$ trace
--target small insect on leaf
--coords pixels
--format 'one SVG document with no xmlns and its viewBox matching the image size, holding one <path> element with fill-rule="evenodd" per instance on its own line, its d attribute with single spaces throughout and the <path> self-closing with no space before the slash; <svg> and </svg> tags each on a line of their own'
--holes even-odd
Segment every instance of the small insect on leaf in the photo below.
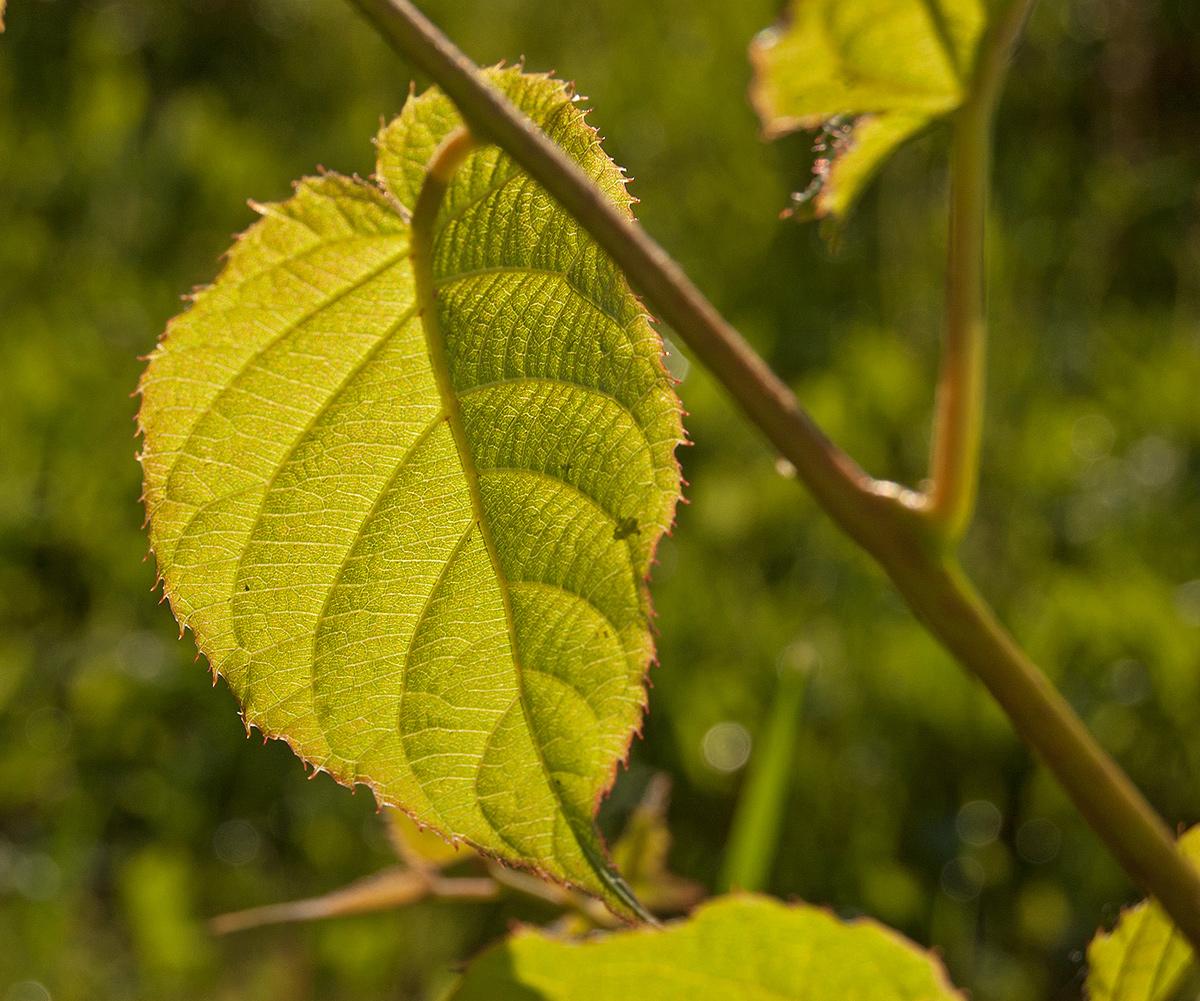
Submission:
<svg viewBox="0 0 1200 1001">
<path fill-rule="evenodd" d="M 238 241 L 220 278 L 169 326 L 141 381 L 145 488 L 152 544 L 174 613 L 239 699 L 247 721 L 346 784 L 361 783 L 441 836 L 595 894 L 626 918 L 639 908 L 607 861 L 592 818 L 642 718 L 645 672 L 653 654 L 646 580 L 658 539 L 670 524 L 679 492 L 680 409 L 648 316 L 606 254 L 509 158 L 491 146 L 472 153 L 455 173 L 433 227 L 428 299 L 416 292 L 410 220 L 432 153 L 462 122 L 448 98 L 435 90 L 411 99 L 379 136 L 375 183 L 331 174 L 303 180 L 287 202 L 259 207 L 263 217 Z M 629 212 L 624 183 L 565 85 L 546 76 L 495 68 L 487 76 L 574 158 L 612 202 Z"/>
</svg>

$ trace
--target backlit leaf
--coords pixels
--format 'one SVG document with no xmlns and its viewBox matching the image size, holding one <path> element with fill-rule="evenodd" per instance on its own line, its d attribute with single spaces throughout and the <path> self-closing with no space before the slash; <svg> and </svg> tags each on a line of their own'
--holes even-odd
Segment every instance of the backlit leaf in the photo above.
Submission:
<svg viewBox="0 0 1200 1001">
<path fill-rule="evenodd" d="M 441 869 L 454 863 L 473 856 L 456 845 L 428 830 L 420 827 L 405 813 L 392 807 L 382 810 L 389 840 L 397 856 L 411 868 L 422 869 Z"/>
<path fill-rule="evenodd" d="M 899 935 L 868 919 L 844 923 L 822 909 L 806 905 L 788 905 L 764 896 L 736 894 L 703 905 L 688 919 L 660 928 L 625 931 L 581 941 L 557 939 L 527 928 L 482 954 L 451 997 L 455 1001 L 621 1001 L 634 997 L 670 1001 L 719 998 L 723 1001 L 813 1001 L 859 999 L 885 1001 L 963 1001 L 936 960 Z"/>
<path fill-rule="evenodd" d="M 170 325 L 142 380 L 143 467 L 152 544 L 173 610 L 241 702 L 245 719 L 346 784 L 363 783 L 423 824 L 498 858 L 588 890 L 628 916 L 623 886 L 604 861 L 592 817 L 642 717 L 644 672 L 652 654 L 646 577 L 657 541 L 672 519 L 680 481 L 673 450 L 682 437 L 679 405 L 661 361 L 661 342 L 622 276 L 577 224 L 495 147 L 475 152 L 458 171 L 439 214 L 432 257 L 437 305 L 416 302 L 408 223 L 431 153 L 461 121 L 448 98 L 432 91 L 408 101 L 401 115 L 380 132 L 377 184 L 330 174 L 304 180 L 287 202 L 259 207 L 263 217 L 237 242 L 219 279 Z M 510 69 L 490 71 L 491 79 L 578 161 L 610 199 L 628 212 L 624 183 L 563 83 Z M 440 390 L 421 315 L 436 307 L 447 370 Z"/>
<path fill-rule="evenodd" d="M 814 185 L 796 198 L 816 216 L 844 216 L 875 172 L 897 146 L 936 119 L 959 107 L 970 85 L 978 42 L 985 22 L 984 8 L 978 0 L 792 0 L 782 22 L 761 32 L 750 47 L 755 74 L 750 93 L 768 139 L 799 129 L 826 129 L 818 140 Z"/>
<path fill-rule="evenodd" d="M 1099 932 L 1089 945 L 1087 952 L 1088 965 L 1087 990 L 1090 1001 L 1168 1001 L 1181 986 L 1193 962 L 1193 951 L 1183 936 L 1175 927 L 1157 901 L 1150 899 L 1124 910 L 1112 932 Z M 1179 848 L 1194 865 L 1200 865 L 1200 826 L 1192 828 L 1179 839 Z"/>
</svg>

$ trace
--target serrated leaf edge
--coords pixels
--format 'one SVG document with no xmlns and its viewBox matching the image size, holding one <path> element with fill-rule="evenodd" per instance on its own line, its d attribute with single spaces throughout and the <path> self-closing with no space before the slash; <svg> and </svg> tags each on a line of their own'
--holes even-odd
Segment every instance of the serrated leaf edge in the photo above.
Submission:
<svg viewBox="0 0 1200 1001">
<path fill-rule="evenodd" d="M 556 885 L 574 887 L 570 882 L 550 872 L 533 860 L 505 857 L 467 837 L 456 835 L 416 816 L 411 809 L 387 799 L 377 781 L 364 777 L 345 778 L 327 766 L 330 755 L 325 755 L 325 762 L 318 760 L 304 741 L 278 728 L 266 725 L 246 709 L 237 693 L 233 692 L 248 737 L 255 728 L 267 739 L 281 739 L 313 773 L 323 772 L 351 790 L 360 785 L 370 788 L 380 811 L 386 806 L 398 809 L 420 827 L 436 834 L 451 845 L 463 844 L 503 866 L 522 868 Z M 186 309 L 169 320 L 153 351 L 142 360 L 150 361 L 167 344 L 175 327 L 221 282 L 235 265 L 245 243 L 261 220 L 255 220 L 248 228 L 235 235 L 231 246 L 218 257 L 225 264 L 212 283 L 196 287 L 182 299 L 189 304 Z M 406 224 L 411 224 L 411 212 L 376 175 L 369 182 L 356 175 L 348 176 L 318 168 L 318 173 L 292 182 L 293 191 L 299 191 L 304 185 L 327 179 L 345 181 L 362 188 L 365 194 L 383 198 Z M 180 639 L 191 628 L 197 644 L 197 661 L 202 654 L 208 662 L 213 684 L 226 675 L 204 650 L 207 638 L 179 610 L 158 556 L 152 539 L 146 557 L 154 557 L 156 572 L 155 587 L 163 586 L 163 596 L 180 626 Z M 612 867 L 602 836 L 597 828 L 596 833 L 600 848 L 600 856 L 573 830 L 580 848 L 591 861 L 598 877 L 636 914 L 642 910 L 639 902 Z M 623 753 L 614 759 L 602 787 L 598 789 L 592 807 L 593 818 L 603 798 L 612 790 L 620 765 L 627 764 L 634 738 L 641 734 L 648 697 L 646 686 L 649 669 L 657 660 L 652 641 L 650 657 L 641 672 L 639 719 L 628 735 Z M 573 105 L 583 100 L 576 92 L 573 84 L 559 80 L 550 73 L 524 74 L 561 85 L 566 105 Z M 247 203 L 260 217 L 283 216 L 278 210 L 285 202 L 258 202 L 251 199 Z M 145 507 L 144 527 L 150 524 L 155 506 L 145 481 L 140 499 Z M 646 606 L 648 626 L 654 615 L 648 585 L 648 572 L 638 581 Z M 688 440 L 682 425 L 683 408 L 676 397 L 674 405 L 680 445 Z M 648 321 L 651 329 L 661 342 L 653 316 L 646 311 L 640 296 L 628 290 Z M 584 120 L 590 109 L 581 109 L 580 125 L 591 133 L 598 145 L 601 141 L 599 131 Z M 676 383 L 664 365 L 661 351 L 653 361 L 660 373 L 670 384 Z M 135 418 L 137 433 L 145 438 L 144 409 L 140 406 Z M 512 614 L 505 583 L 505 605 L 511 643 L 513 632 Z M 521 73 L 521 64 L 510 68 L 501 63 L 484 71 L 490 73 L 502 70 Z M 650 548 L 651 562 L 663 535 L 670 533 L 668 528 L 659 531 Z M 139 379 L 134 395 L 143 395 L 148 368 Z M 613 163 L 623 188 L 629 183 L 623 169 Z M 637 200 L 627 194 L 623 208 L 632 218 L 631 207 Z M 529 724 L 528 709 L 522 684 L 522 706 L 531 734 L 535 732 Z M 478 488 L 472 483 L 472 503 L 478 517 Z M 683 485 L 678 457 L 671 455 L 679 483 Z M 495 571 L 495 548 L 488 532 L 489 554 Z M 545 772 L 549 775 L 541 747 L 534 741 Z M 461 457 L 461 440 L 456 433 L 455 443 Z M 146 453 L 144 446 L 136 457 L 141 463 Z M 418 99 L 414 85 L 408 99 Z M 558 793 L 552 780 L 548 783 L 558 799 Z M 170 475 L 169 470 L 164 480 L 164 487 Z M 669 526 L 675 524 L 673 512 Z M 626 921 L 630 915 L 618 914 Z M 496 571 L 498 580 L 504 576 Z M 0 0 L 1 15 L 4 0 Z M 564 809 L 562 815 L 570 821 Z"/>
</svg>

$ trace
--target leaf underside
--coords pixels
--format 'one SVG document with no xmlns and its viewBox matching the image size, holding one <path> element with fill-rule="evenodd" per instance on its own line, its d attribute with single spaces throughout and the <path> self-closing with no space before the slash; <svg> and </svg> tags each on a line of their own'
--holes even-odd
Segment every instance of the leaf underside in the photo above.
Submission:
<svg viewBox="0 0 1200 1001">
<path fill-rule="evenodd" d="M 718 998 L 733 1001 L 870 999 L 874 1001 L 962 1001 L 962 995 L 951 986 L 940 963 L 901 936 L 869 920 L 843 923 L 824 910 L 807 905 L 788 905 L 764 896 L 736 894 L 703 905 L 688 919 L 662 928 L 626 931 L 577 943 L 525 929 L 481 955 L 451 997 L 455 1001 L 622 1001 L 633 996 L 664 1001 L 693 1001 L 698 998 Z"/>
<path fill-rule="evenodd" d="M 145 495 L 153 551 L 176 617 L 237 695 L 245 720 L 346 784 L 360 783 L 445 836 L 599 896 L 625 915 L 592 820 L 642 717 L 645 671 L 653 653 L 646 577 L 659 536 L 670 526 L 680 487 L 674 448 L 682 437 L 679 404 L 661 361 L 661 342 L 619 271 L 549 196 L 494 147 L 477 151 L 460 167 L 437 217 L 432 258 L 437 303 L 416 302 L 408 224 L 431 154 L 462 121 L 447 98 L 431 89 L 379 132 L 376 184 L 331 174 L 305 179 L 286 202 L 257 207 L 263 216 L 233 247 L 220 278 L 168 327 L 140 383 Z M 613 202 L 628 211 L 624 182 L 563 83 L 512 68 L 488 70 L 488 77 L 572 156 Z M 449 377 L 440 391 L 421 315 L 436 308 Z"/>
<path fill-rule="evenodd" d="M 1090 1001 L 1169 1001 L 1180 988 L 1194 958 L 1192 949 L 1157 902 L 1151 898 L 1123 911 L 1112 932 L 1099 932 L 1088 946 L 1087 994 Z M 1190 828 L 1178 841 L 1179 849 L 1193 865 L 1200 865 L 1200 826 Z"/>
<path fill-rule="evenodd" d="M 761 32 L 749 47 L 754 72 L 750 96 L 768 139 L 799 129 L 817 129 L 845 119 L 850 122 L 843 139 L 829 154 L 818 159 L 814 184 L 806 195 L 816 216 L 844 217 L 880 166 L 901 143 L 962 104 L 973 73 L 976 49 L 985 21 L 984 7 L 977 0 L 792 0 L 782 22 Z"/>
</svg>

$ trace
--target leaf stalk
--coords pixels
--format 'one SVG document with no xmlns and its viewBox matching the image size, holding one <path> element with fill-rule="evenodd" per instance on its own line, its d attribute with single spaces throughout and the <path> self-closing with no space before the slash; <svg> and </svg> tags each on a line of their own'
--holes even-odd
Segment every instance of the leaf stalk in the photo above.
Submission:
<svg viewBox="0 0 1200 1001">
<path fill-rule="evenodd" d="M 931 529 L 949 548 L 958 544 L 973 518 L 976 501 L 986 382 L 985 227 L 990 151 L 990 112 L 981 101 L 971 100 L 956 112 L 950 162 L 951 194 L 945 311 L 926 508 Z"/>
<path fill-rule="evenodd" d="M 955 547 L 967 530 L 975 511 L 985 399 L 987 336 L 986 303 L 986 227 L 989 198 L 994 113 L 1010 56 L 1033 0 L 1010 0 L 982 41 L 975 75 L 966 99 L 953 118 L 953 137 L 950 158 L 950 209 L 945 311 L 941 366 L 938 380 L 926 512 L 932 533 L 949 549 Z"/>
</svg>

